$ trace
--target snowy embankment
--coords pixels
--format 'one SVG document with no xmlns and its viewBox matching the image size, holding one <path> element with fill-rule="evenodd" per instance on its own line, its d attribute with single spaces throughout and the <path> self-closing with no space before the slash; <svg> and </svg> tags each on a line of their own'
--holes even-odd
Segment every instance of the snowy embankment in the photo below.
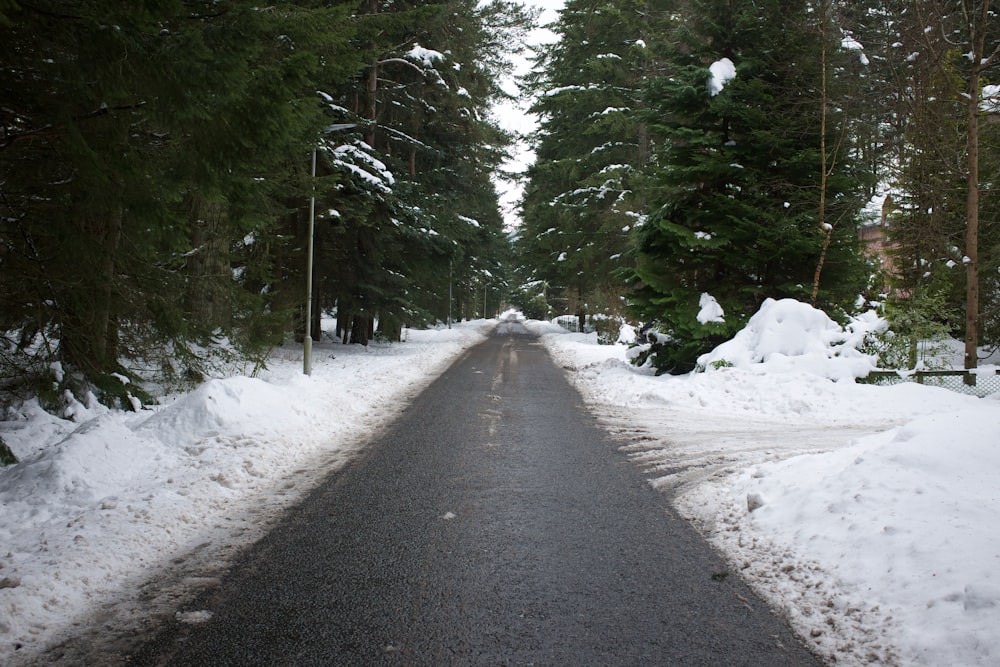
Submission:
<svg viewBox="0 0 1000 667">
<path fill-rule="evenodd" d="M 88 622 L 84 615 L 131 596 L 147 578 L 170 570 L 191 551 L 225 550 L 227 544 L 253 541 L 266 526 L 267 522 L 341 464 L 378 428 L 390 420 L 410 396 L 440 374 L 459 353 L 481 339 L 495 321 L 478 321 L 440 330 L 408 330 L 405 343 L 364 347 L 327 342 L 315 345 L 312 376 L 302 376 L 301 349 L 279 349 L 259 378 L 235 377 L 207 381 L 193 392 L 139 413 L 114 412 L 94 403 L 75 406 L 73 421 L 52 417 L 32 402 L 0 421 L 0 434 L 20 459 L 20 464 L 0 469 L 0 665 L 29 664 L 39 651 L 73 630 L 74 623 Z"/>
<path fill-rule="evenodd" d="M 864 358 L 849 347 L 856 332 L 842 332 L 821 313 L 797 302 L 771 302 L 735 338 L 704 359 L 710 371 L 677 377 L 658 377 L 627 365 L 623 346 L 598 346 L 594 335 L 569 334 L 548 325 L 537 325 L 556 360 L 568 369 L 587 400 L 623 441 L 623 450 L 644 466 L 655 485 L 671 493 L 678 510 L 698 526 L 752 585 L 780 609 L 817 653 L 835 664 L 938 665 L 1000 665 L 1000 501 L 1000 394 L 981 399 L 914 384 L 875 388 L 847 380 L 864 365 Z"/>
</svg>

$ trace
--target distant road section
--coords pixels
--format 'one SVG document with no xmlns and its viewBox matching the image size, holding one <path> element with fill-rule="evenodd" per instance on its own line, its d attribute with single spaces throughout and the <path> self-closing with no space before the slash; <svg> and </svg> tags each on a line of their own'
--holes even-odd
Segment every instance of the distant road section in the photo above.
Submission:
<svg viewBox="0 0 1000 667">
<path fill-rule="evenodd" d="M 582 406 L 580 398 L 534 336 L 516 322 L 504 322 L 485 343 L 473 348 L 415 400 L 402 417 L 310 496 L 235 564 L 219 587 L 203 594 L 153 640 L 124 658 L 129 665 L 573 665 L 818 665 L 814 657 L 684 521 L 679 519 Z"/>
</svg>

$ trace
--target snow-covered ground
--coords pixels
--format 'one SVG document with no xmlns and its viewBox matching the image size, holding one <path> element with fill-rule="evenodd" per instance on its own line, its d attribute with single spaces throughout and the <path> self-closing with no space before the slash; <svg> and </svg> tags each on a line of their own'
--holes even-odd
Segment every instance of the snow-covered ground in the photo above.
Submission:
<svg viewBox="0 0 1000 667">
<path fill-rule="evenodd" d="M 784 613 L 815 651 L 837 665 L 914 665 L 985 666 L 1000 663 L 1000 393 L 982 399 L 916 384 L 881 387 L 829 380 L 859 370 L 864 359 L 842 346 L 852 333 L 837 335 L 836 325 L 804 304 L 779 302 L 704 361 L 722 360 L 734 364 L 687 376 L 658 378 L 627 365 L 622 346 L 598 346 L 595 334 L 570 334 L 553 325 L 535 324 L 558 363 L 567 368 L 584 397 L 622 441 L 622 447 L 674 501 L 675 505 L 726 555 L 733 567 Z"/>
<path fill-rule="evenodd" d="M 165 586 L 195 553 L 215 561 L 260 536 L 274 517 L 343 463 L 366 438 L 393 418 L 410 397 L 441 373 L 464 349 L 479 341 L 496 322 L 479 321 L 436 330 L 407 330 L 405 343 L 351 347 L 329 341 L 314 345 L 312 376 L 302 375 L 301 347 L 278 350 L 259 378 L 235 377 L 208 381 L 192 392 L 136 414 L 112 411 L 95 404 L 75 406 L 74 420 L 53 418 L 32 402 L 0 422 L 0 435 L 22 462 L 0 469 L 0 665 L 36 664 L 38 652 L 107 612 L 127 616 L 142 583 L 153 577 Z M 192 575 L 177 583 L 181 589 L 208 584 Z M 167 602 L 183 599 L 183 591 L 170 591 Z"/>
<path fill-rule="evenodd" d="M 850 347 L 858 332 L 843 332 L 807 305 L 778 302 L 706 362 L 724 361 L 708 372 L 679 377 L 657 377 L 627 364 L 625 347 L 597 345 L 595 335 L 571 334 L 550 323 L 530 323 L 631 457 L 757 588 L 784 612 L 819 653 L 837 664 L 946 665 L 1000 665 L 1000 486 L 994 482 L 1000 466 L 1000 399 L 978 399 L 915 384 L 884 387 L 858 385 L 846 378 L 869 362 Z M 0 433 L 23 462 L 0 470 L 0 665 L 29 664 L 39 651 L 87 624 L 127 611 L 135 598 L 156 593 L 142 584 L 155 577 L 158 587 L 179 579 L 164 603 L 192 623 L 202 618 L 183 608 L 184 589 L 211 584 L 194 562 L 201 553 L 211 563 L 260 536 L 275 516 L 343 462 L 407 400 L 496 322 L 479 321 L 447 330 L 409 331 L 406 343 L 365 347 L 317 344 L 312 377 L 302 376 L 299 350 L 280 350 L 261 377 L 211 380 L 195 391 L 137 415 L 78 405 L 74 421 L 56 419 L 30 404 L 0 423 Z"/>
</svg>

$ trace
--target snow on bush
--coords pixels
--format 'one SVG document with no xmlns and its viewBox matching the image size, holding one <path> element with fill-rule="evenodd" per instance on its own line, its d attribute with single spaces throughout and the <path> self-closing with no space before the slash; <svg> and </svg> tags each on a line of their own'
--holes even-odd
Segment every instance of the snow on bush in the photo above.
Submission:
<svg viewBox="0 0 1000 667">
<path fill-rule="evenodd" d="M 885 329 L 885 321 L 870 312 L 854 319 L 845 329 L 841 327 L 823 312 L 793 299 L 767 299 L 759 310 L 736 336 L 698 359 L 699 366 L 708 371 L 725 367 L 736 367 L 760 373 L 804 372 L 838 381 L 863 377 L 875 368 L 875 358 L 859 351 L 867 335 Z"/>
<path fill-rule="evenodd" d="M 699 312 L 697 316 L 697 321 L 702 324 L 713 323 L 721 323 L 725 322 L 724 315 L 724 310 L 714 297 L 707 293 L 703 293 L 700 298 L 699 303 Z"/>
</svg>

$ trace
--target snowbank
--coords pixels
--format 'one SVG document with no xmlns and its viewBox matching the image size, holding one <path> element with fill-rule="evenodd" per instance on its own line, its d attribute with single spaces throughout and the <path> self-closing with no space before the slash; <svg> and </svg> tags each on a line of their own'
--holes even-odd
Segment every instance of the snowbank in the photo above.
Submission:
<svg viewBox="0 0 1000 667">
<path fill-rule="evenodd" d="M 996 572 L 1000 556 L 1000 495 L 996 491 L 1000 400 L 975 398 L 913 383 L 879 388 L 849 381 L 867 360 L 854 345 L 878 321 L 868 320 L 842 330 L 804 304 L 772 302 L 738 336 L 706 357 L 709 371 L 680 377 L 656 377 L 625 362 L 625 347 L 598 345 L 596 334 L 571 334 L 551 323 L 533 323 L 559 364 L 569 369 L 581 392 L 622 440 L 622 447 L 728 557 L 733 566 L 778 607 L 819 653 L 840 664 L 991 665 L 1000 662 L 1000 585 Z M 407 343 L 365 348 L 318 343 L 312 377 L 301 376 L 299 350 L 280 351 L 263 377 L 214 380 L 164 406 L 135 415 L 78 405 L 78 423 L 55 418 L 30 403 L 0 424 L 0 433 L 23 462 L 0 472 L 0 665 L 30 664 L 40 649 L 60 638 L 82 614 L 127 595 L 174 558 L 202 546 L 255 538 L 268 520 L 348 457 L 356 446 L 463 349 L 482 338 L 483 321 L 449 330 L 410 331 Z"/>
<path fill-rule="evenodd" d="M 1000 469 L 1000 450 L 996 446 L 1000 401 L 973 403 L 955 411 L 916 418 L 901 427 L 861 439 L 834 452 L 801 456 L 748 469 L 727 482 L 728 489 L 703 490 L 688 502 L 710 501 L 721 506 L 724 528 L 764 538 L 769 544 L 724 541 L 752 577 L 764 578 L 777 596 L 803 602 L 792 610 L 807 624 L 812 620 L 837 623 L 837 616 L 870 610 L 888 626 L 889 655 L 903 664 L 944 665 L 994 665 L 1000 663 L 1000 578 L 996 575 L 1000 549 L 1000 496 L 997 492 L 996 471 Z M 844 640 L 825 628 L 813 629 L 814 638 L 833 653 Z M 817 589 L 836 614 L 820 614 L 801 589 Z M 799 567 L 802 561 L 818 563 L 819 569 Z M 747 511 L 749 498 L 758 506 L 752 513 Z M 774 577 L 788 567 L 787 577 Z"/>
</svg>

